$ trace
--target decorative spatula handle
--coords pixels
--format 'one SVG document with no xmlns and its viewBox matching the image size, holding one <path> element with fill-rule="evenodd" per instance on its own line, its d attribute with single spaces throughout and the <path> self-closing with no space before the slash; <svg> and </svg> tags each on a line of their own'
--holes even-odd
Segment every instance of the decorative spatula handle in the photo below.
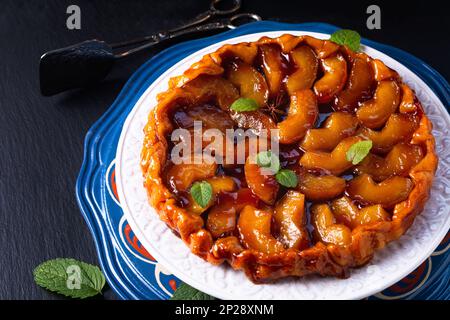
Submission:
<svg viewBox="0 0 450 320">
<path fill-rule="evenodd" d="M 97 40 L 89 40 L 78 44 L 48 52 L 43 55 L 40 60 L 40 87 L 42 95 L 49 96 L 70 89 L 90 86 L 100 81 L 108 74 L 114 63 L 115 59 L 112 48 L 107 43 Z"/>
<path fill-rule="evenodd" d="M 255 14 L 245 13 L 240 13 L 228 18 L 221 19 L 217 21 L 203 24 L 197 24 L 191 23 L 183 28 L 178 28 L 170 31 L 160 32 L 144 37 L 123 42 L 113 45 L 108 45 L 106 42 L 98 40 L 90 40 L 77 44 L 45 53 L 41 58 L 40 63 L 40 81 L 41 93 L 46 96 L 53 95 L 71 89 L 86 87 L 93 85 L 103 80 L 112 68 L 116 60 L 125 58 L 135 53 L 165 41 L 176 38 L 181 38 L 187 35 L 200 33 L 210 31 L 226 29 L 233 29 L 239 26 L 239 22 L 258 21 L 262 18 Z M 132 45 L 138 45 L 115 54 L 112 49 L 124 48 Z M 236 4 L 240 5 L 240 1 L 236 0 Z M 219 0 L 215 0 L 215 4 Z M 212 13 L 208 13 L 210 17 Z"/>
</svg>

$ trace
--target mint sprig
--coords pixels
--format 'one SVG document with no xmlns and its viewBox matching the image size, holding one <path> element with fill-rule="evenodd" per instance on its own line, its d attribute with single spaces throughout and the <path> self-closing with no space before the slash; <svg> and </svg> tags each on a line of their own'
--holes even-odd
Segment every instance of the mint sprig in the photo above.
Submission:
<svg viewBox="0 0 450 320">
<path fill-rule="evenodd" d="M 369 153 L 371 149 L 373 144 L 371 140 L 363 140 L 365 141 L 360 141 L 355 143 L 348 149 L 346 153 L 346 160 L 352 162 L 353 165 L 356 165 L 363 161 L 364 159 Z"/>
<path fill-rule="evenodd" d="M 180 285 L 174 293 L 170 300 L 215 300 L 215 298 L 190 286 L 184 283 L 181 283 Z"/>
<path fill-rule="evenodd" d="M 342 29 L 335 32 L 331 35 L 330 40 L 335 43 L 340 45 L 344 45 L 351 49 L 353 51 L 359 51 L 360 47 L 361 37 L 356 31 L 346 29 Z"/>
<path fill-rule="evenodd" d="M 257 158 L 256 159 L 258 166 L 269 169 L 270 170 L 275 174 L 279 171 L 281 167 L 279 159 L 275 154 L 273 154 L 271 150 L 267 151 L 264 151 L 257 154 Z"/>
<path fill-rule="evenodd" d="M 51 291 L 61 294 L 68 297 L 84 299 L 90 297 L 100 294 L 105 284 L 105 278 L 100 269 L 96 266 L 73 259 L 59 258 L 57 259 L 49 260 L 38 265 L 33 272 L 35 282 L 40 286 Z"/>
<path fill-rule="evenodd" d="M 191 195 L 195 202 L 203 208 L 207 207 L 212 197 L 212 186 L 206 181 L 201 181 L 199 182 L 195 182 L 192 186 L 190 190 Z"/>
<path fill-rule="evenodd" d="M 257 154 L 256 161 L 261 168 L 268 169 L 274 174 L 276 179 L 279 184 L 288 188 L 292 188 L 296 187 L 298 183 L 298 179 L 296 173 L 289 169 L 281 169 L 280 159 L 270 150 L 268 151 L 264 151 Z"/>
<path fill-rule="evenodd" d="M 230 107 L 231 110 L 239 112 L 243 112 L 254 111 L 260 108 L 259 107 L 258 103 L 253 99 L 249 98 L 240 98 L 236 100 L 235 100 Z"/>
<path fill-rule="evenodd" d="M 278 183 L 288 188 L 292 188 L 296 187 L 298 183 L 298 179 L 297 176 L 294 171 L 287 169 L 282 169 L 277 173 L 275 177 Z"/>
</svg>

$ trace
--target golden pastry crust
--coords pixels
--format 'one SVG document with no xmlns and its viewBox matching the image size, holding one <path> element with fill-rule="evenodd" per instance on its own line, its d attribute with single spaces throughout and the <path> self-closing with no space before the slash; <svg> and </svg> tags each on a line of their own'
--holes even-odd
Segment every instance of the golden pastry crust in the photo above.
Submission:
<svg viewBox="0 0 450 320">
<path fill-rule="evenodd" d="M 423 112 L 419 102 L 407 85 L 403 84 L 397 73 L 384 65 L 381 61 L 373 59 L 363 53 L 355 53 L 346 48 L 326 40 L 321 40 L 308 36 L 294 36 L 286 34 L 274 39 L 265 37 L 255 42 L 223 46 L 213 53 L 206 55 L 198 62 L 194 64 L 180 76 L 170 79 L 168 91 L 158 94 L 158 105 L 150 112 L 148 122 L 144 129 L 145 137 L 141 157 L 141 166 L 144 177 L 144 186 L 147 190 L 150 203 L 159 214 L 161 219 L 188 245 L 193 253 L 214 264 L 219 264 L 226 261 L 235 269 L 243 270 L 252 281 L 259 283 L 289 276 L 303 276 L 309 274 L 317 274 L 328 276 L 347 277 L 349 268 L 363 265 L 371 259 L 376 249 L 382 248 L 389 242 L 397 239 L 407 231 L 416 217 L 423 209 L 428 198 L 437 165 L 431 122 Z M 391 81 L 397 84 L 403 98 L 398 111 L 404 114 L 413 113 L 417 122 L 409 144 L 420 146 L 424 156 L 402 176 L 411 179 L 413 186 L 406 198 L 390 209 L 392 214 L 389 220 L 362 224 L 352 229 L 346 228 L 351 232 L 345 245 L 340 245 L 317 240 L 310 246 L 301 248 L 286 248 L 270 254 L 246 246 L 236 234 L 214 238 L 200 215 L 192 213 L 179 205 L 176 198 L 164 181 L 163 172 L 168 160 L 169 146 L 166 138 L 174 129 L 169 112 L 181 103 L 194 105 L 206 97 L 209 99 L 217 93 L 207 88 L 199 88 L 190 91 L 185 85 L 201 77 L 222 77 L 225 73 L 223 62 L 231 57 L 237 58 L 250 65 L 254 64 L 263 45 L 278 46 L 283 54 L 289 54 L 301 45 L 305 45 L 312 49 L 321 62 L 328 58 L 342 57 L 349 64 L 353 64 L 357 59 L 367 62 L 373 72 L 374 82 Z M 229 95 L 223 94 L 216 98 L 218 105 L 226 109 L 236 97 L 231 89 Z M 348 84 L 331 93 L 332 97 L 348 88 Z M 363 114 L 358 113 L 359 121 L 366 121 Z M 346 76 L 345 82 L 351 81 L 351 73 Z M 331 99 L 324 94 L 323 101 Z"/>
</svg>

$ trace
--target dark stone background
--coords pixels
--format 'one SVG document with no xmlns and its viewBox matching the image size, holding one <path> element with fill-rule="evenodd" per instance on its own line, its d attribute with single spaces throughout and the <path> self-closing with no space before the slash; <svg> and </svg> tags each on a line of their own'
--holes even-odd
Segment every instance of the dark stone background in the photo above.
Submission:
<svg viewBox="0 0 450 320">
<path fill-rule="evenodd" d="M 132 72 L 159 49 L 149 50 L 119 66 L 104 83 L 94 88 L 69 92 L 48 98 L 39 95 L 38 64 L 40 55 L 46 51 L 96 37 L 111 42 L 132 38 L 175 26 L 203 11 L 209 6 L 209 0 L 131 0 L 127 1 L 109 0 L 84 1 L 80 0 L 0 0 L 0 153 L 0 299 L 60 299 L 35 285 L 32 278 L 32 269 L 44 260 L 59 257 L 72 257 L 96 264 L 97 260 L 93 241 L 76 203 L 74 187 L 82 159 L 84 136 L 90 127 L 111 104 Z M 265 19 L 293 22 L 321 21 L 356 30 L 365 37 L 401 48 L 423 59 L 448 78 L 450 74 L 449 54 L 450 44 L 448 40 L 449 22 L 448 14 L 438 1 L 392 1 L 384 3 L 372 1 L 290 1 L 243 0 L 243 11 L 258 13 Z M 382 12 L 382 30 L 366 30 L 366 7 L 374 3 L 380 5 Z M 82 29 L 70 31 L 66 27 L 66 7 L 71 4 L 80 5 L 82 15 Z M 108 288 L 103 296 L 107 299 L 116 299 L 114 293 Z"/>
</svg>

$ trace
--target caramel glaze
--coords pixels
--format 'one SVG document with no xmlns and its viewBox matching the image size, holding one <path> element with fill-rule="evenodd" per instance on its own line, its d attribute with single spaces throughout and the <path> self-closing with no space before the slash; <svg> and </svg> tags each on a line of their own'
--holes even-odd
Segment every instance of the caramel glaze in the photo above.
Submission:
<svg viewBox="0 0 450 320">
<path fill-rule="evenodd" d="M 329 252 L 333 257 L 332 261 L 324 260 L 316 261 L 314 257 L 325 249 L 323 242 L 333 245 L 331 233 L 327 233 L 327 240 L 321 239 L 311 215 L 311 207 L 315 205 L 331 204 L 331 200 L 312 201 L 306 198 L 304 227 L 307 231 L 306 243 L 310 242 L 308 252 L 303 255 L 303 266 L 296 271 L 291 268 L 278 267 L 272 264 L 269 256 L 262 264 L 254 262 L 251 254 L 246 251 L 249 257 L 236 257 L 248 245 L 237 240 L 241 238 L 238 228 L 229 228 L 220 234 L 220 226 L 215 225 L 214 238 L 219 238 L 211 249 L 201 249 L 211 240 L 203 233 L 191 234 L 187 241 L 182 230 L 175 230 L 185 241 L 189 242 L 193 252 L 214 263 L 220 263 L 225 258 L 236 268 L 244 268 L 248 276 L 257 283 L 290 275 L 300 276 L 305 274 L 317 272 L 323 275 L 345 276 L 349 265 L 357 266 L 369 261 L 374 248 L 358 257 L 349 258 L 347 249 L 336 247 L 328 247 Z M 354 115 L 361 105 L 372 99 L 380 81 L 395 81 L 399 86 L 403 85 L 397 74 L 378 61 L 374 61 L 363 53 L 356 53 L 328 42 L 306 37 L 306 44 L 313 48 L 318 60 L 340 53 L 346 60 L 347 76 L 346 83 L 331 100 L 318 104 L 319 116 L 313 128 L 320 128 L 332 112 L 338 111 Z M 287 48 L 296 47 L 289 43 L 293 39 L 281 40 L 284 36 L 275 40 L 264 38 L 259 41 L 258 50 L 240 48 L 241 52 L 231 46 L 220 56 L 212 58 L 222 62 L 223 70 L 234 68 L 241 63 L 249 65 L 266 78 L 269 95 L 261 111 L 277 123 L 286 119 L 289 107 L 289 99 L 286 88 L 287 78 L 298 70 Z M 178 190 L 171 181 L 175 178 L 166 176 L 173 165 L 170 158 L 170 152 L 173 147 L 169 135 L 174 128 L 192 129 L 193 120 L 202 120 L 207 128 L 217 128 L 223 131 L 228 128 L 237 128 L 236 124 L 224 108 L 216 103 L 218 98 L 213 96 L 199 103 L 181 99 L 169 107 L 168 117 L 171 122 L 165 136 L 167 143 L 166 161 L 162 170 L 162 180 L 176 200 L 176 204 L 181 208 L 187 208 L 190 201 L 189 190 Z M 235 191 L 219 192 L 212 207 L 227 208 L 227 222 L 237 223 L 240 211 L 246 205 L 265 212 L 273 210 L 275 205 L 289 190 L 281 186 L 278 190 L 274 202 L 261 201 L 250 188 L 246 180 L 244 165 L 218 165 L 214 177 L 228 176 L 234 180 L 236 187 Z M 408 174 L 430 151 L 430 139 L 424 139 L 419 136 L 427 125 L 423 123 L 423 108 L 413 93 L 409 92 L 407 97 L 400 97 L 401 107 L 396 107 L 395 113 L 405 112 L 412 121 L 416 122 L 415 131 L 394 144 L 413 145 L 421 149 L 414 160 L 393 164 L 392 175 L 386 170 L 382 172 L 383 179 L 400 176 L 407 181 L 408 189 L 401 199 L 405 200 L 414 189 L 414 179 L 408 178 Z M 302 150 L 299 142 L 280 145 L 280 160 L 282 168 L 288 168 L 297 173 L 300 179 L 307 174 L 311 179 L 330 176 L 331 172 L 319 167 L 303 168 L 300 160 L 306 152 L 330 152 L 334 150 L 314 150 Z M 347 196 L 358 210 L 374 204 L 360 196 L 354 197 L 358 187 L 353 185 L 349 193 L 349 183 L 365 170 L 375 170 L 388 158 L 387 151 L 391 151 L 393 146 L 387 150 L 375 149 L 371 152 L 378 163 L 365 167 L 351 166 L 339 175 L 347 184 L 345 190 L 337 191 L 337 198 Z M 384 207 L 389 216 L 386 220 L 391 221 L 398 213 L 398 208 L 391 205 Z M 349 227 L 335 224 L 330 220 L 327 225 L 322 225 L 320 234 L 324 234 L 329 226 L 336 229 Z M 190 84 L 181 77 L 172 80 L 172 88 Z M 364 137 L 364 124 L 360 120 L 353 135 Z M 270 230 L 276 247 L 281 248 L 281 244 L 275 243 L 279 232 L 271 223 Z M 208 227 L 210 208 L 201 214 L 204 226 Z M 316 81 L 324 76 L 324 70 L 318 67 Z M 376 134 L 382 132 L 384 126 L 370 129 Z M 413 221 L 407 223 L 397 232 L 403 232 Z M 435 160 L 431 158 L 431 171 L 435 171 Z M 215 71 L 211 69 L 208 74 L 220 74 L 220 70 Z M 159 100 L 164 101 L 170 94 L 166 93 Z M 279 112 L 275 112 L 266 106 L 275 107 Z M 374 181 L 374 188 L 383 182 Z M 286 262 L 292 260 L 286 252 Z M 256 114 L 255 121 L 263 115 Z M 374 222 L 373 227 L 379 226 L 379 222 Z M 370 76 L 360 72 L 372 72 Z M 381 136 L 380 141 L 390 138 Z M 369 224 L 364 226 L 367 230 L 371 228 Z M 368 241 L 362 238 L 356 241 Z M 399 156 L 408 157 L 407 153 Z M 398 235 L 391 235 L 391 240 Z M 212 61 L 204 63 L 213 65 Z"/>
</svg>

